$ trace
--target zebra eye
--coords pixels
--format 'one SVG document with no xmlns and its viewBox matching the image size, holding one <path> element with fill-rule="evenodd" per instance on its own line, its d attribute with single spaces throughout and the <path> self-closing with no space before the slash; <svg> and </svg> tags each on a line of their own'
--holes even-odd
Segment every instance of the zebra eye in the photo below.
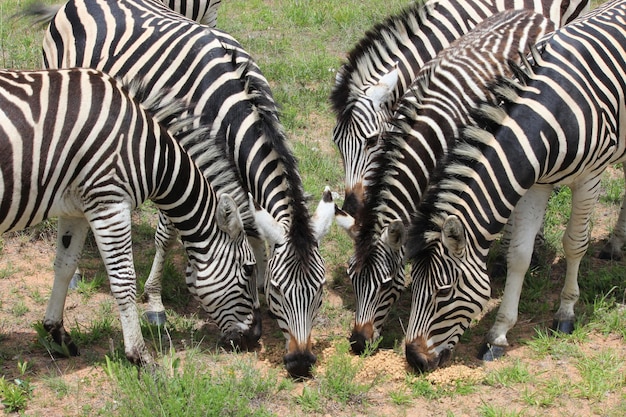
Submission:
<svg viewBox="0 0 626 417">
<path fill-rule="evenodd" d="M 437 296 L 440 297 L 446 297 L 450 295 L 452 291 L 452 285 L 447 285 L 445 286 L 439 287 L 437 290 Z"/>
<path fill-rule="evenodd" d="M 249 276 L 253 275 L 256 265 L 257 264 L 244 264 L 243 267 L 244 273 Z"/>
<path fill-rule="evenodd" d="M 377 146 L 378 142 L 379 136 L 380 135 L 376 134 L 366 138 L 366 148 L 372 148 L 376 146 Z"/>
</svg>

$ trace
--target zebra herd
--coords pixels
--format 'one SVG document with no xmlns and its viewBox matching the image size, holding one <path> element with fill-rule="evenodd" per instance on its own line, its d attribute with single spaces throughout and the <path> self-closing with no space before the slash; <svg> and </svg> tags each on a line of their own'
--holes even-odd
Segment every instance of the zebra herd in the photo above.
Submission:
<svg viewBox="0 0 626 417">
<path fill-rule="evenodd" d="M 589 214 L 599 192 L 599 176 L 608 165 L 624 160 L 626 142 L 618 127 L 625 108 L 626 0 L 614 0 L 589 12 L 588 0 L 429 0 L 412 4 L 367 32 L 339 69 L 330 99 L 338 121 L 332 135 L 344 161 L 346 192 L 343 208 L 336 207 L 327 186 L 314 214 L 309 214 L 301 178 L 266 77 L 238 41 L 215 26 L 220 0 L 70 0 L 56 7 L 32 6 L 23 13 L 48 25 L 43 40 L 44 71 L 0 71 L 0 145 L 5 156 L 0 161 L 0 232 L 21 229 L 53 216 L 59 219 L 53 288 L 43 324 L 57 342 L 79 353 L 62 324 L 65 299 L 89 229 L 93 230 L 120 313 L 127 358 L 140 365 L 154 362 L 141 337 L 130 236 L 130 210 L 151 199 L 159 210 L 154 263 L 144 289 L 148 297 L 147 317 L 161 322 L 165 316 L 160 287 L 165 256 L 178 233 L 187 253 L 186 284 L 220 329 L 224 347 L 255 348 L 261 336 L 260 289 L 285 338 L 284 368 L 295 378 L 308 377 L 316 362 L 311 333 L 322 302 L 326 268 L 318 247 L 334 219 L 354 239 L 354 252 L 347 264 L 357 303 L 351 345 L 357 354 L 378 338 L 391 308 L 408 286 L 404 262 L 410 263 L 411 311 L 405 338 L 406 360 L 417 371 L 431 371 L 446 362 L 464 330 L 484 308 L 492 293 L 485 267 L 490 245 L 506 225 L 510 233 L 506 289 L 496 321 L 486 339 L 484 359 L 503 354 L 508 330 L 515 324 L 520 290 L 552 187 L 563 184 L 572 187 L 572 215 L 563 241 L 568 270 L 555 325 L 561 331 L 572 331 L 579 261 L 587 249 Z M 621 234 L 617 233 L 613 246 L 621 250 Z M 621 214 L 617 231 L 626 230 Z M 80 96 L 81 106 L 69 104 Z"/>
</svg>

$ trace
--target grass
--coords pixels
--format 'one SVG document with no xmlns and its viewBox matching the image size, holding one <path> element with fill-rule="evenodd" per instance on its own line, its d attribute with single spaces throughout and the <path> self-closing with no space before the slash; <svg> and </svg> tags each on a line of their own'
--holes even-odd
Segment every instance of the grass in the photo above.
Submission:
<svg viewBox="0 0 626 417">
<path fill-rule="evenodd" d="M 45 388 L 65 405 L 80 398 L 73 415 L 229 415 L 233 416 L 308 415 L 409 415 L 426 410 L 437 415 L 517 416 L 522 415 L 566 414 L 580 406 L 581 415 L 593 414 L 613 416 L 626 415 L 624 352 L 603 341 L 617 339 L 621 348 L 626 337 L 624 263 L 598 262 L 587 255 L 581 268 L 581 298 L 577 307 L 578 325 L 574 335 L 554 335 L 547 329 L 562 283 L 561 238 L 568 217 L 571 194 L 566 186 L 555 192 L 546 215 L 546 244 L 540 264 L 527 274 L 520 306 L 520 321 L 510 340 L 517 354 L 484 366 L 485 378 L 478 380 L 460 380 L 448 385 L 435 385 L 424 376 L 408 373 L 402 381 L 379 379 L 362 381 L 358 376 L 365 362 L 376 358 L 370 353 L 357 358 L 349 353 L 346 339 L 353 319 L 353 295 L 345 270 L 353 242 L 335 225 L 320 246 L 328 272 L 327 291 L 341 300 L 325 298 L 316 329 L 318 364 L 314 379 L 298 383 L 284 377 L 280 362 L 268 364 L 252 355 L 225 354 L 215 348 L 218 337 L 191 300 L 184 283 L 184 254 L 178 244 L 166 263 L 163 295 L 169 323 L 163 330 L 143 324 L 144 335 L 159 356 L 160 367 L 152 372 L 140 372 L 124 360 L 117 309 L 111 298 L 100 302 L 98 295 L 109 290 L 94 240 L 88 239 L 81 267 L 86 278 L 79 284 L 77 309 L 92 308 L 96 318 L 66 322 L 66 328 L 88 358 L 87 365 L 104 371 L 110 385 L 88 387 L 82 378 L 78 383 L 88 394 L 75 388 L 73 361 L 54 361 L 53 374 L 45 368 L 21 371 L 13 357 L 35 357 L 64 351 L 38 332 L 40 344 L 23 352 L 0 348 L 0 360 L 7 371 L 2 383 L 2 399 L 17 411 L 26 409 Z M 297 1 L 225 0 L 220 9 L 218 25 L 235 36 L 254 57 L 268 79 L 281 109 L 281 116 L 299 162 L 304 185 L 314 208 L 326 184 L 339 193 L 343 188 L 342 162 L 330 139 L 334 122 L 327 99 L 337 70 L 346 53 L 374 23 L 404 6 L 406 0 L 329 2 L 321 0 Z M 24 1 L 2 0 L 0 4 L 0 67 L 28 69 L 40 67 L 41 31 L 9 18 Z M 148 203 L 135 211 L 133 237 L 139 294 L 148 275 L 154 253 L 153 239 L 156 211 Z M 0 301 L 0 309 L 12 316 L 11 322 L 0 322 L 3 341 L 13 334 L 29 308 L 41 308 L 48 291 L 30 286 L 22 300 L 19 287 Z M 401 321 L 406 324 L 410 293 L 405 293 L 392 313 L 379 346 L 403 354 Z M 480 342 L 495 316 L 491 314 L 473 323 L 460 342 L 458 361 L 476 367 L 474 347 Z M 55 222 L 48 222 L 16 235 L 4 235 L 0 244 L 0 256 L 5 254 L 8 241 L 17 240 L 26 251 L 36 239 L 54 244 Z M 621 175 L 604 177 L 602 205 L 614 208 L 621 203 L 624 185 Z M 0 266 L 0 280 L 14 279 L 25 273 L 4 260 Z M 270 324 L 263 334 L 281 338 L 280 330 Z M 494 281 L 494 296 L 501 291 L 502 282 Z M 30 382 L 27 390 L 15 380 Z M 331 353 L 323 349 L 332 345 Z"/>
</svg>

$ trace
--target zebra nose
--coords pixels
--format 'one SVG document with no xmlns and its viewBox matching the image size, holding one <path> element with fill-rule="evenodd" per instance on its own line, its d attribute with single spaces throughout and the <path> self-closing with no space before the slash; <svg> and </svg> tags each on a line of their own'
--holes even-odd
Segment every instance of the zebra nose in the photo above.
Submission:
<svg viewBox="0 0 626 417">
<path fill-rule="evenodd" d="M 255 308 L 253 311 L 253 319 L 248 331 L 244 333 L 244 337 L 246 345 L 248 350 L 258 347 L 260 338 L 262 333 L 262 317 L 261 312 L 259 308 Z"/>
<path fill-rule="evenodd" d="M 309 349 L 304 351 L 297 351 L 286 354 L 283 359 L 285 367 L 291 377 L 297 379 L 303 379 L 311 377 L 311 371 L 312 367 L 316 362 L 316 357 Z"/>
<path fill-rule="evenodd" d="M 359 198 L 358 194 L 353 190 L 346 190 L 345 198 L 344 203 L 341 209 L 353 217 L 356 217 L 362 204 L 362 202 Z"/>
<path fill-rule="evenodd" d="M 293 378 L 300 379 L 309 378 L 311 375 L 311 368 L 316 362 L 316 357 L 312 352 L 310 335 L 305 342 L 299 343 L 293 335 L 290 335 L 287 347 L 287 353 L 283 358 L 284 365 L 289 374 Z"/>
<path fill-rule="evenodd" d="M 426 347 L 426 340 L 419 338 L 407 343 L 406 342 L 405 351 L 406 360 L 413 369 L 419 372 L 429 372 L 434 370 L 449 359 L 451 353 L 449 349 L 446 349 L 439 354 L 435 353 L 429 353 Z"/>
<path fill-rule="evenodd" d="M 368 342 L 372 343 L 374 334 L 373 325 L 369 322 L 363 325 L 355 325 L 350 338 L 351 349 L 355 354 L 360 355 L 365 351 Z"/>
<path fill-rule="evenodd" d="M 239 328 L 230 330 L 222 335 L 219 344 L 226 350 L 253 350 L 259 347 L 259 341 L 262 331 L 262 321 L 260 309 L 253 309 L 253 319 L 251 324 L 247 330 L 243 331 Z"/>
</svg>

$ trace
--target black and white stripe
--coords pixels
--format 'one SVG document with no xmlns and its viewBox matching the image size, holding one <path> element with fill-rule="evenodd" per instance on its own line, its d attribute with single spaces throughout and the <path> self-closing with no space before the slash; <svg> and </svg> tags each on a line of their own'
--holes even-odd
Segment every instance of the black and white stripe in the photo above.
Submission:
<svg viewBox="0 0 626 417">
<path fill-rule="evenodd" d="M 240 180 L 234 184 L 251 193 L 260 210 L 242 213 L 248 234 L 254 247 L 270 310 L 275 317 L 287 340 L 288 351 L 285 361 L 288 371 L 296 376 L 308 375 L 315 358 L 310 348 L 313 320 L 321 305 L 322 288 L 325 281 L 323 260 L 319 252 L 317 230 L 307 209 L 297 163 L 287 142 L 267 80 L 253 61 L 236 40 L 222 31 L 209 29 L 183 18 L 157 3 L 147 0 L 70 0 L 54 17 L 44 38 L 44 60 L 49 67 L 82 66 L 97 68 L 114 75 L 143 79 L 150 91 L 158 92 L 166 89 L 189 105 L 188 112 L 199 117 L 199 124 L 211 127 L 212 145 L 221 152 L 221 158 L 233 162 Z M 265 242 L 258 243 L 257 227 L 270 246 L 269 260 L 264 275 Z M 244 211 L 247 202 L 238 202 Z"/>
<path fill-rule="evenodd" d="M 578 298 L 578 265 L 589 244 L 589 219 L 600 190 L 600 175 L 608 165 L 626 160 L 626 138 L 620 126 L 626 106 L 626 0 L 617 0 L 606 4 L 564 27 L 540 44 L 521 82 L 503 78 L 491 90 L 503 100 L 502 108 L 486 104 L 475 111 L 476 127 L 464 127 L 462 137 L 451 152 L 449 161 L 420 207 L 420 216 L 413 221 L 408 243 L 412 280 L 413 304 L 406 335 L 406 358 L 415 369 L 432 370 L 447 359 L 460 336 L 486 304 L 490 296 L 489 278 L 486 272 L 486 261 L 490 245 L 513 212 L 514 233 L 518 238 L 509 249 L 510 265 L 524 274 L 529 264 L 533 238 L 540 224 L 553 185 L 566 184 L 572 189 L 572 212 L 563 240 L 567 269 L 560 307 L 555 316 L 555 328 L 571 331 L 574 320 L 574 305 Z M 506 344 L 506 331 L 515 323 L 521 280 L 510 285 L 508 279 L 503 301 L 494 326 L 487 337 L 495 344 Z"/>
<path fill-rule="evenodd" d="M 0 151 L 0 232 L 23 229 L 51 217 L 58 217 L 58 234 L 54 284 L 43 324 L 58 343 L 67 345 L 70 353 L 77 354 L 78 350 L 63 327 L 63 315 L 68 286 L 78 262 L 87 233 L 92 230 L 108 273 L 112 292 L 119 306 L 127 358 L 137 363 L 148 363 L 153 360 L 142 338 L 136 301 L 136 284 L 131 241 L 131 210 L 149 198 L 170 220 L 179 232 L 189 258 L 186 278 L 189 289 L 207 305 L 221 304 L 209 312 L 224 334 L 226 345 L 245 346 L 256 343 L 260 336 L 260 316 L 254 280 L 255 259 L 247 240 L 236 204 L 226 193 L 218 197 L 202 174 L 173 137 L 158 121 L 175 115 L 176 106 L 157 104 L 159 100 L 136 101 L 144 94 L 135 87 L 128 90 L 107 75 L 92 69 L 70 69 L 30 72 L 0 71 Z M 202 138 L 189 135 L 185 140 L 204 142 Z"/>
<path fill-rule="evenodd" d="M 356 299 L 355 326 L 351 337 L 353 350 L 360 352 L 365 348 L 365 344 L 378 337 L 391 308 L 405 287 L 405 265 L 404 261 L 406 230 L 427 188 L 431 174 L 443 158 L 457 135 L 457 124 L 468 123 L 470 110 L 478 101 L 496 102 L 495 97 L 488 90 L 488 84 L 497 77 L 513 75 L 506 63 L 510 60 L 518 62 L 527 45 L 535 43 L 537 39 L 554 28 L 552 22 L 537 13 L 526 10 L 513 10 L 498 13 L 486 19 L 442 51 L 424 66 L 397 105 L 398 109 L 389 122 L 390 126 L 381 136 L 381 142 L 367 167 L 365 182 L 368 190 L 364 204 L 357 218 L 361 220 L 355 240 L 355 254 L 350 260 L 348 273 L 353 283 Z"/>
<path fill-rule="evenodd" d="M 418 1 L 401 12 L 388 18 L 371 29 L 349 54 L 347 60 L 337 72 L 336 81 L 331 94 L 331 100 L 337 120 L 333 132 L 333 140 L 342 155 L 344 165 L 346 194 L 343 210 L 351 216 L 355 216 L 364 200 L 365 189 L 363 176 L 372 152 L 379 142 L 380 134 L 385 131 L 399 98 L 406 92 L 423 65 L 436 56 L 439 52 L 487 17 L 499 12 L 512 9 L 532 10 L 550 19 L 557 28 L 570 21 L 588 8 L 588 0 L 541 1 L 537 0 L 430 0 L 425 2 Z"/>
<path fill-rule="evenodd" d="M 217 12 L 221 2 L 221 0 L 159 0 L 171 9 L 192 20 L 196 21 L 211 28 L 215 28 L 217 25 Z"/>
</svg>

